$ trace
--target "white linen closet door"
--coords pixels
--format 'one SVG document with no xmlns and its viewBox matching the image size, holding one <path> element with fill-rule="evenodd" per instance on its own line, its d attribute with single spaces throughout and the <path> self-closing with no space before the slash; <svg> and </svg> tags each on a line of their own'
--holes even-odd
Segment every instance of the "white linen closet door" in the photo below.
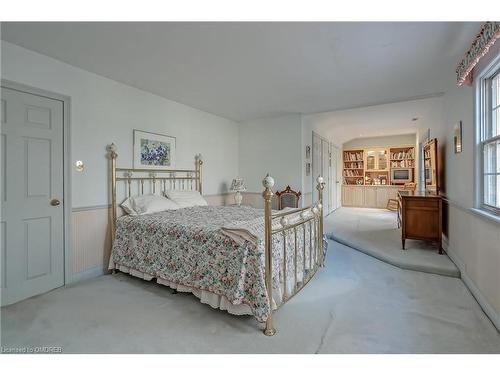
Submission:
<svg viewBox="0 0 500 375">
<path fill-rule="evenodd" d="M 2 305 L 7 305 L 61 286 L 64 284 L 63 182 L 63 102 L 2 87 L 1 94 L 1 118 L 2 122 L 1 141 L 1 199 L 2 203 L 1 232 L 2 267 L 1 271 Z"/>
<path fill-rule="evenodd" d="M 323 191 L 323 212 L 325 216 L 330 213 L 331 207 L 330 200 L 331 192 L 330 194 L 332 188 L 330 178 L 330 145 L 328 141 L 322 139 L 322 169 L 320 173 L 323 177 L 326 184 L 325 188 Z"/>
<path fill-rule="evenodd" d="M 322 174 L 322 139 L 316 133 L 312 132 L 312 171 L 311 175 L 312 183 L 312 202 L 316 202 L 318 199 L 318 192 L 316 188 L 317 184 L 316 180 L 319 175 Z"/>
</svg>

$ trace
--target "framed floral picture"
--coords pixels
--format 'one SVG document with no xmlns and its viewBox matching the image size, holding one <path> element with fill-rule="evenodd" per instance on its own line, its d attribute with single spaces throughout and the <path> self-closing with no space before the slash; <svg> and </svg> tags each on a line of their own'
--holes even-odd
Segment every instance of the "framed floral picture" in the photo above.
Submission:
<svg viewBox="0 0 500 375">
<path fill-rule="evenodd" d="M 134 130 L 133 134 L 134 142 L 134 154 L 133 158 L 134 168 L 149 169 L 171 169 L 175 168 L 176 138 L 164 135 L 148 132 L 138 130 Z"/>
</svg>

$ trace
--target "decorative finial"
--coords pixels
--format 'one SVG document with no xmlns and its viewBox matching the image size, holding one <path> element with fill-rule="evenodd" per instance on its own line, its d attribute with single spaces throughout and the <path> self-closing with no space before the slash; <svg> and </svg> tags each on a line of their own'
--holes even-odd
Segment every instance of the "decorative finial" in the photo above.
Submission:
<svg viewBox="0 0 500 375">
<path fill-rule="evenodd" d="M 203 164 L 203 158 L 201 153 L 197 154 L 196 153 L 195 158 L 196 162 L 200 164 Z"/>
<path fill-rule="evenodd" d="M 267 189 L 268 188 L 272 188 L 274 186 L 275 182 L 273 178 L 268 173 L 265 178 L 264 178 L 262 182 L 264 187 Z"/>
<path fill-rule="evenodd" d="M 280 219 L 280 223 L 282 227 L 286 227 L 287 226 L 289 222 L 287 217 L 285 216 L 284 216 Z"/>
<path fill-rule="evenodd" d="M 320 174 L 317 178 L 317 180 L 316 180 L 318 184 L 322 184 L 324 183 L 324 179 Z"/>
<path fill-rule="evenodd" d="M 117 154 L 116 152 L 117 148 L 115 144 L 113 142 L 106 147 L 109 154 L 108 155 L 109 158 L 111 159 L 115 159 L 117 158 Z"/>
</svg>

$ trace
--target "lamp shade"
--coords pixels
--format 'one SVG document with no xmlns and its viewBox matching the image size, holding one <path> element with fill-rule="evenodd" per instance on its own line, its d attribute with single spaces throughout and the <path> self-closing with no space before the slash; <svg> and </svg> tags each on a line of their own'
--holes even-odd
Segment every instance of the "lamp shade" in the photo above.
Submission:
<svg viewBox="0 0 500 375">
<path fill-rule="evenodd" d="M 246 191 L 246 187 L 243 178 L 236 177 L 238 178 L 233 179 L 230 189 L 230 191 L 235 191 L 233 192 L 242 191 Z"/>
</svg>

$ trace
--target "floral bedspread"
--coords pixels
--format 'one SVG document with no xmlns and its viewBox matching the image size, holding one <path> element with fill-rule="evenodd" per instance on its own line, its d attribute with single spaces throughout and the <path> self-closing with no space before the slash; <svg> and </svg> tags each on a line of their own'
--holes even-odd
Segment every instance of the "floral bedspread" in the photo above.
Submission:
<svg viewBox="0 0 500 375">
<path fill-rule="evenodd" d="M 263 241 L 259 240 L 256 245 L 246 241 L 240 245 L 222 233 L 220 229 L 235 222 L 255 219 L 264 216 L 263 210 L 244 206 L 204 206 L 165 211 L 160 213 L 140 216 L 124 216 L 118 219 L 115 239 L 112 251 L 112 260 L 117 264 L 126 266 L 178 284 L 211 292 L 225 297 L 233 304 L 245 304 L 249 306 L 256 319 L 261 322 L 267 319 L 271 306 L 265 285 L 265 258 Z M 283 243 L 284 235 L 273 236 L 273 289 L 279 291 L 283 287 L 284 279 L 289 280 L 292 269 L 291 256 L 287 255 L 287 277 L 282 278 Z M 285 236 L 288 248 L 292 249 L 296 234 L 298 244 L 309 244 L 308 231 L 299 230 L 294 236 Z M 299 265 L 310 264 L 306 250 L 306 259 L 300 258 Z M 300 274 L 305 269 L 301 265 Z"/>
</svg>

